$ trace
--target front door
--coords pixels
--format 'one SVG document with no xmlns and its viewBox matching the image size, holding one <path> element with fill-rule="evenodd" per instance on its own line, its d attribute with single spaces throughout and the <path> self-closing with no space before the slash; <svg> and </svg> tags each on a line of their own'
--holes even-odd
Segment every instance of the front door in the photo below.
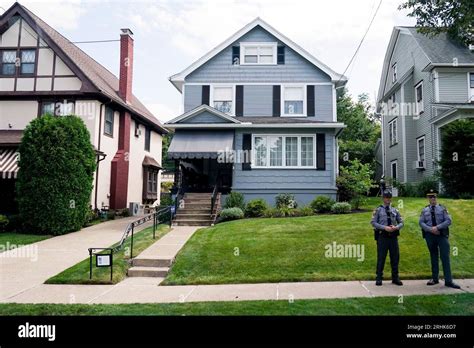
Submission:
<svg viewBox="0 0 474 348">
<path fill-rule="evenodd" d="M 232 185 L 232 164 L 219 164 L 216 159 L 193 159 L 191 160 L 181 160 L 179 164 L 182 174 L 182 184 L 186 192 L 212 192 L 216 184 L 220 192 L 229 191 Z"/>
</svg>

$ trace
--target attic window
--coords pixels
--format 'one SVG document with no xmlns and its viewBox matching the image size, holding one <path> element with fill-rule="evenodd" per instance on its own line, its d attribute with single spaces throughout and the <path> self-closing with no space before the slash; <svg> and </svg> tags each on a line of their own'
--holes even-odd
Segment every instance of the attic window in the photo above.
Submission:
<svg viewBox="0 0 474 348">
<path fill-rule="evenodd" d="M 21 50 L 21 66 L 20 71 L 22 75 L 27 74 L 34 74 L 35 70 L 36 50 Z"/>
<path fill-rule="evenodd" d="M 2 53 L 2 57 L 1 66 L 2 67 L 1 72 L 2 75 L 15 75 L 16 67 L 16 51 L 7 50 L 0 52 Z"/>
<path fill-rule="evenodd" d="M 240 60 L 241 64 L 246 65 L 273 65 L 277 64 L 277 43 L 247 43 L 241 43 L 240 55 L 241 54 Z"/>
</svg>

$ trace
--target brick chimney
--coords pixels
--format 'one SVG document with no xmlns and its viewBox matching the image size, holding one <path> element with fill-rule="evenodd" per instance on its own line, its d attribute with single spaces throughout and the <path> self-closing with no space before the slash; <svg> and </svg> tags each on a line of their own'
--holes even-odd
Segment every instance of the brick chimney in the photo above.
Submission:
<svg viewBox="0 0 474 348">
<path fill-rule="evenodd" d="M 130 103 L 132 98 L 132 91 L 133 69 L 133 48 L 134 42 L 133 37 L 133 33 L 129 28 L 121 29 L 120 40 L 120 65 L 119 88 L 119 95 L 125 102 Z"/>
</svg>

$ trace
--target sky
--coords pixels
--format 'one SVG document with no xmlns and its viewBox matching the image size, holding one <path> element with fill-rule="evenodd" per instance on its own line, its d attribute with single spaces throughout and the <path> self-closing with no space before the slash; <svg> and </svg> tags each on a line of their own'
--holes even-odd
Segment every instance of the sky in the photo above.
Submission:
<svg viewBox="0 0 474 348">
<path fill-rule="evenodd" d="M 19 2 L 28 8 L 71 41 L 110 40 L 119 39 L 120 28 L 130 28 L 134 34 L 134 76 L 133 93 L 163 122 L 182 114 L 182 96 L 169 81 L 169 77 L 183 70 L 257 17 L 261 18 L 338 73 L 343 73 L 362 38 L 378 5 L 379 0 L 158 0 L 151 1 L 119 0 L 68 0 L 54 1 L 23 0 Z M 354 99 L 361 93 L 367 93 L 373 103 L 379 83 L 383 61 L 393 27 L 399 25 L 415 25 L 415 20 L 396 8 L 405 0 L 384 0 L 367 36 L 354 61 L 345 73 L 349 80 L 347 87 Z M 119 41 L 106 43 L 78 44 L 78 46 L 117 76 L 119 68 Z M 6 9 L 13 4 L 13 0 L 0 0 L 0 7 Z"/>
</svg>

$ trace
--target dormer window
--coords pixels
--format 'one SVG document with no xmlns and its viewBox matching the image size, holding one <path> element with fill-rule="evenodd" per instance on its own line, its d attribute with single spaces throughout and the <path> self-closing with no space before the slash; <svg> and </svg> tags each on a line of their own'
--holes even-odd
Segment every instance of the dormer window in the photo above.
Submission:
<svg viewBox="0 0 474 348">
<path fill-rule="evenodd" d="M 273 65 L 277 64 L 277 43 L 240 43 L 241 47 L 240 52 L 241 55 L 240 60 L 240 65 Z"/>
</svg>

